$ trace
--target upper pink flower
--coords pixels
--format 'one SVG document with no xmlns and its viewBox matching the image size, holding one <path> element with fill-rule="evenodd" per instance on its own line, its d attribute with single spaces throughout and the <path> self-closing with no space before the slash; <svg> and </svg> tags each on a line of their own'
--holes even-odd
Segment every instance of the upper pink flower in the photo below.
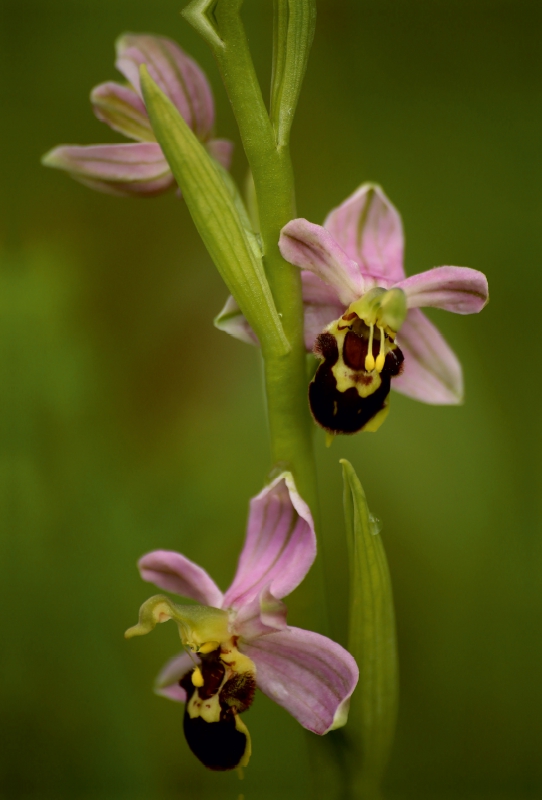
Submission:
<svg viewBox="0 0 542 800">
<path fill-rule="evenodd" d="M 165 590 L 194 600 L 205 607 L 177 606 L 163 596 L 152 598 L 141 608 L 139 625 L 127 632 L 129 636 L 146 633 L 158 622 L 171 618 L 178 622 L 183 643 L 192 652 L 183 652 L 167 663 L 157 679 L 157 692 L 176 701 L 187 701 L 184 727 L 189 745 L 200 760 L 212 769 L 228 769 L 247 762 L 250 748 L 248 731 L 238 716 L 251 705 L 255 685 L 276 702 L 285 708 L 306 728 L 321 735 L 346 723 L 350 698 L 358 679 L 358 669 L 354 659 L 344 648 L 321 634 L 286 625 L 286 606 L 280 600 L 293 591 L 305 577 L 316 556 L 316 539 L 310 510 L 298 493 L 290 473 L 283 473 L 251 501 L 246 538 L 233 582 L 224 594 L 205 570 L 178 553 L 158 550 L 143 556 L 138 563 L 142 578 Z M 200 613 L 196 620 L 192 616 L 195 608 Z"/>
<path fill-rule="evenodd" d="M 437 404 L 454 404 L 462 401 L 463 393 L 462 369 L 457 358 L 437 329 L 421 311 L 419 307 L 434 307 L 460 314 L 478 313 L 488 301 L 487 279 L 482 272 L 465 267 L 443 266 L 406 278 L 403 265 L 404 238 L 400 215 L 379 186 L 365 183 L 338 207 L 332 210 L 321 227 L 302 219 L 291 220 L 282 230 L 279 245 L 285 259 L 302 269 L 303 293 L 305 312 L 305 339 L 307 350 L 312 350 L 319 335 L 351 305 L 376 287 L 403 290 L 406 300 L 407 313 L 396 340 L 405 358 L 399 375 L 392 377 L 393 389 L 423 402 Z M 254 336 L 231 297 L 217 319 L 217 326 L 245 341 L 254 341 Z"/>
<path fill-rule="evenodd" d="M 94 112 L 99 120 L 138 143 L 92 145 L 88 146 L 60 146 L 47 153 L 42 160 L 45 165 L 63 169 L 80 182 L 97 190 L 120 196 L 152 196 L 164 192 L 176 184 L 163 153 L 154 136 L 143 100 L 139 76 L 139 66 L 145 63 L 152 78 L 174 104 L 196 136 L 225 168 L 229 167 L 233 144 L 226 140 L 213 138 L 214 106 L 211 89 L 203 71 L 176 43 L 166 38 L 144 34 L 125 34 L 116 41 L 116 65 L 128 83 L 106 82 L 94 88 L 90 94 Z"/>
</svg>

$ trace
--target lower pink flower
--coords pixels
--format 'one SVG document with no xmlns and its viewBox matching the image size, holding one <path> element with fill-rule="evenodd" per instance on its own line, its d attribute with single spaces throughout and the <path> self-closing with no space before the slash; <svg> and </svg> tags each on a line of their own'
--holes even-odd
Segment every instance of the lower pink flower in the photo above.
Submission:
<svg viewBox="0 0 542 800">
<path fill-rule="evenodd" d="M 161 594 L 152 598 L 141 607 L 139 624 L 127 631 L 127 637 L 148 633 L 157 623 L 172 619 L 177 622 L 185 650 L 165 665 L 157 680 L 156 691 L 170 699 L 185 702 L 184 729 L 188 743 L 195 754 L 207 767 L 217 770 L 231 769 L 247 764 L 251 750 L 250 735 L 240 716 L 251 705 L 256 687 L 286 709 L 307 729 L 321 735 L 346 723 L 350 698 L 358 679 L 358 669 L 354 659 L 345 649 L 323 635 L 286 625 L 286 607 L 281 600 L 301 583 L 316 557 L 316 539 L 310 510 L 297 492 L 291 474 L 283 473 L 251 501 L 246 538 L 232 585 L 224 595 L 205 570 L 178 553 L 158 550 L 143 556 L 138 564 L 142 577 L 162 589 L 194 600 L 201 605 L 180 606 Z"/>
</svg>

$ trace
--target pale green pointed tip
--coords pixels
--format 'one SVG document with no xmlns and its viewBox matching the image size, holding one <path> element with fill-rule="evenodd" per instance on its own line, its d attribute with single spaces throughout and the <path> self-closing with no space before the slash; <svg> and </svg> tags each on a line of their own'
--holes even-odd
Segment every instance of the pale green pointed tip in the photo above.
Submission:
<svg viewBox="0 0 542 800">
<path fill-rule="evenodd" d="M 43 166 L 50 167 L 62 167 L 63 165 L 62 160 L 58 156 L 57 152 L 58 148 L 54 148 L 46 153 L 41 157 L 40 162 Z"/>
<path fill-rule="evenodd" d="M 192 0 L 181 12 L 182 15 L 211 46 L 223 49 L 225 45 L 218 32 L 214 26 L 208 14 L 216 4 L 216 0 Z"/>
<path fill-rule="evenodd" d="M 146 634 L 153 630 L 157 624 L 172 620 L 177 623 L 183 644 L 198 652 L 206 643 L 213 642 L 213 650 L 217 643 L 225 641 L 230 637 L 227 612 L 216 608 L 196 605 L 192 606 L 178 605 L 165 596 L 157 595 L 148 599 L 140 608 L 138 624 L 128 629 L 123 636 L 128 639 Z"/>
<path fill-rule="evenodd" d="M 348 720 L 350 705 L 351 698 L 349 696 L 339 705 L 335 713 L 332 724 L 328 730 L 331 731 L 338 729 L 345 726 Z"/>
<path fill-rule="evenodd" d="M 151 629 L 138 624 L 126 630 L 124 634 L 124 638 L 129 639 L 133 638 L 133 637 L 147 634 Z"/>
</svg>

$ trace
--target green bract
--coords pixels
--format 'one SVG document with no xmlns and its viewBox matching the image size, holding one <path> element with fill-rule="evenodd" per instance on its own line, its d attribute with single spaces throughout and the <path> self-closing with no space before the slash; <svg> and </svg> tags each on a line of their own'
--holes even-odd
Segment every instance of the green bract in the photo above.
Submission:
<svg viewBox="0 0 542 800">
<path fill-rule="evenodd" d="M 354 752 L 363 754 L 362 763 L 353 766 L 359 790 L 377 787 L 387 763 L 394 735 L 398 700 L 398 671 L 394 608 L 391 582 L 383 544 L 377 528 L 369 512 L 364 491 L 351 464 L 342 458 L 344 486 L 344 503 L 350 570 L 350 604 L 348 649 L 356 660 L 360 671 L 359 685 L 351 701 L 350 724 L 347 734 L 354 742 Z"/>
<path fill-rule="evenodd" d="M 271 86 L 271 107 L 270 114 L 278 146 L 285 146 L 288 142 L 292 123 L 306 69 L 313 38 L 316 18 L 316 7 L 315 0 L 278 0 L 275 4 L 273 47 L 273 70 Z"/>
<path fill-rule="evenodd" d="M 223 279 L 242 309 L 264 348 L 282 354 L 288 353 L 290 347 L 283 330 L 265 274 L 261 258 L 256 252 L 254 236 L 251 238 L 240 216 L 230 189 L 226 185 L 217 166 L 194 135 L 177 110 L 151 78 L 144 64 L 141 68 L 141 85 L 153 130 L 180 187 L 197 229 Z"/>
</svg>

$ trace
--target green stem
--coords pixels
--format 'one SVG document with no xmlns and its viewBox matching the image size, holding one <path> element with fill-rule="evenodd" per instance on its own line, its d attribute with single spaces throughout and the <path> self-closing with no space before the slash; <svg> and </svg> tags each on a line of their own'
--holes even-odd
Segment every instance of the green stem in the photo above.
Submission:
<svg viewBox="0 0 542 800">
<path fill-rule="evenodd" d="M 312 425 L 308 411 L 303 330 L 303 309 L 300 272 L 282 258 L 278 245 L 281 228 L 296 215 L 294 179 L 288 144 L 277 145 L 275 133 L 268 114 L 254 68 L 240 14 L 242 0 L 218 0 L 214 13 L 223 46 L 214 50 L 226 89 L 230 98 L 254 181 L 260 219 L 264 266 L 291 350 L 287 355 L 280 355 L 268 347 L 263 352 L 267 406 L 273 464 L 291 470 L 299 490 L 316 516 L 318 508 L 315 466 L 312 439 Z"/>
</svg>

